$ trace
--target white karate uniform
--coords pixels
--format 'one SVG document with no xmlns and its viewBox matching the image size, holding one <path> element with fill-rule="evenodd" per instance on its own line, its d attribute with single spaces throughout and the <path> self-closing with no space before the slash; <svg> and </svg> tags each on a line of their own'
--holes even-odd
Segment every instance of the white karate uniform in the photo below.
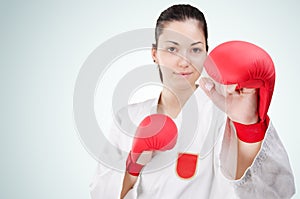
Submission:
<svg viewBox="0 0 300 199">
<path fill-rule="evenodd" d="M 207 199 L 233 199 L 237 198 L 246 199 L 280 199 L 291 198 L 295 191 L 294 179 L 287 154 L 273 126 L 271 120 L 260 150 L 253 163 L 246 171 L 240 180 L 235 180 L 237 156 L 237 139 L 235 131 L 226 115 L 216 107 L 201 89 L 197 89 L 192 96 L 186 103 L 177 118 L 173 118 L 179 130 L 177 142 L 175 146 L 172 150 L 164 152 L 156 152 L 154 156 L 148 164 L 144 167 L 133 189 L 129 191 L 125 198 L 128 199 L 182 199 L 196 198 Z M 109 136 L 110 142 L 117 147 L 121 151 L 129 152 L 132 145 L 132 137 L 125 134 L 120 128 L 127 132 L 131 131 L 133 136 L 136 126 L 147 116 L 156 112 L 158 99 L 153 99 L 141 103 L 130 105 L 119 112 L 117 120 L 118 124 L 113 126 Z M 124 172 L 114 170 L 99 164 L 94 177 L 90 185 L 91 199 L 114 199 L 119 198 L 123 180 Z M 124 171 L 127 156 L 122 157 L 120 152 L 120 157 Z M 198 111 L 198 117 L 192 118 L 188 115 L 194 111 Z M 177 158 L 179 154 L 186 154 L 181 158 Z M 191 123 L 199 122 L 196 126 Z M 196 104 L 192 99 L 196 99 Z M 185 116 L 188 120 L 183 120 Z"/>
</svg>

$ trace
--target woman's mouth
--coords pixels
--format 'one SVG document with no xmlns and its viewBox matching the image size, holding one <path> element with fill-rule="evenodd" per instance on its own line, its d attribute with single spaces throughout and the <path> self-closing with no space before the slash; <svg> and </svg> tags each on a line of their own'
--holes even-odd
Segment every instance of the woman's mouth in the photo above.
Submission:
<svg viewBox="0 0 300 199">
<path fill-rule="evenodd" d="M 175 72 L 175 74 L 180 76 L 183 77 L 188 77 L 193 73 L 191 72 Z"/>
</svg>

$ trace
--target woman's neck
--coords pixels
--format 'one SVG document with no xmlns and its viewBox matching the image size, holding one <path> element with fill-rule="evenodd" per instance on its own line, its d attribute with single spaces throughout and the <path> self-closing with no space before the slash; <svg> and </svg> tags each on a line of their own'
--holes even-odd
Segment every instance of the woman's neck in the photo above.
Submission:
<svg viewBox="0 0 300 199">
<path fill-rule="evenodd" d="M 191 95 L 192 95 L 196 88 L 196 86 L 193 88 L 191 88 L 179 90 L 171 90 L 167 88 L 163 88 L 159 99 L 157 111 L 158 113 L 165 114 L 175 119 L 180 112 L 182 108 Z"/>
</svg>

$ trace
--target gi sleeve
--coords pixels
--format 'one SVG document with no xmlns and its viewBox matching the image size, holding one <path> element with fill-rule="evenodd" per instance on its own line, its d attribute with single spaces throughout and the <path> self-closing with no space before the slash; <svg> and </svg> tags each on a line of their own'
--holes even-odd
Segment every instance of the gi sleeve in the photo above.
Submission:
<svg viewBox="0 0 300 199">
<path fill-rule="evenodd" d="M 273 199 L 286 199 L 290 198 L 294 195 L 295 191 L 294 176 L 290 164 L 287 153 L 272 123 L 270 122 L 264 139 L 261 148 L 250 167 L 245 172 L 241 179 L 235 180 L 237 152 L 237 139 L 236 134 L 231 130 L 233 129 L 228 123 L 224 135 L 220 156 L 221 172 L 233 187 L 236 194 L 239 198 L 246 199 L 260 198 Z"/>
</svg>

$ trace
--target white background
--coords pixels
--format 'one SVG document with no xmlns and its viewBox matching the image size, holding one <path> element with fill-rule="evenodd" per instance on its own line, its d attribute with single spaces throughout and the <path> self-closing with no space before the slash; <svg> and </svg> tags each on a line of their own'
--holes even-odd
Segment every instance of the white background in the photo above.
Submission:
<svg viewBox="0 0 300 199">
<path fill-rule="evenodd" d="M 72 101 L 75 81 L 82 64 L 91 52 L 102 43 L 113 36 L 133 29 L 154 27 L 156 19 L 162 10 L 175 3 L 190 3 L 203 11 L 208 21 L 210 50 L 223 41 L 240 39 L 252 42 L 264 48 L 272 57 L 276 65 L 277 77 L 274 95 L 269 114 L 288 152 L 295 175 L 298 190 L 298 180 L 300 176 L 299 145 L 300 136 L 298 124 L 298 119 L 300 95 L 298 87 L 300 80 L 299 76 L 300 70 L 298 65 L 300 40 L 299 15 L 300 2 L 296 0 L 265 0 L 239 1 L 230 0 L 221 2 L 216 0 L 180 1 L 140 1 L 136 0 L 126 1 L 99 1 L 67 0 L 37 1 L 33 0 L 23 1 L 12 0 L 8 1 L 2 0 L 0 6 L 0 43 L 1 121 L 0 130 L 1 134 L 0 145 L 1 164 L 0 177 L 0 198 L 10 199 L 21 198 L 39 198 L 48 199 L 52 198 L 75 199 L 89 198 L 89 192 L 88 187 L 97 163 L 88 153 L 82 145 L 76 131 L 73 118 Z M 300 198 L 299 193 L 293 198 Z"/>
</svg>

